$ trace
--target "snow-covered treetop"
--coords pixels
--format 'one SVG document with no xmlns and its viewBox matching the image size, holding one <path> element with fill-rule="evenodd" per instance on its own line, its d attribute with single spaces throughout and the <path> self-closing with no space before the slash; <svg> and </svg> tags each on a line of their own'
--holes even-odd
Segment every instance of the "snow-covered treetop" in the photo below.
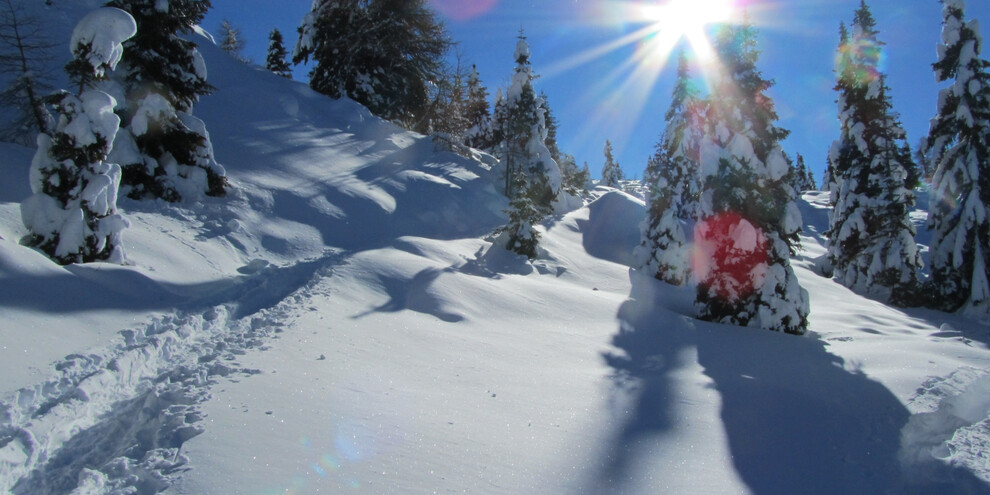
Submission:
<svg viewBox="0 0 990 495">
<path fill-rule="evenodd" d="M 81 19 L 73 31 L 70 44 L 70 48 L 74 56 L 81 57 L 91 65 L 96 76 L 101 77 L 106 70 L 113 70 L 121 59 L 123 52 L 122 43 L 136 34 L 137 26 L 133 17 L 128 13 L 120 9 L 112 7 L 104 7 L 91 12 Z M 159 0 L 159 4 L 163 3 L 167 6 L 167 0 Z"/>
<path fill-rule="evenodd" d="M 516 61 L 521 64 L 528 62 L 528 60 L 531 54 L 530 49 L 524 38 L 520 38 L 517 43 L 515 51 L 513 56 Z"/>
</svg>

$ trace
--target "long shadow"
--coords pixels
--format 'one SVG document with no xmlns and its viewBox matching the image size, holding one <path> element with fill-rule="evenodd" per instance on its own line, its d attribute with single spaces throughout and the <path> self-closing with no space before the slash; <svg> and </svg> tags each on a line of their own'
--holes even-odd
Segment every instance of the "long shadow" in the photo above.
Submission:
<svg viewBox="0 0 990 495">
<path fill-rule="evenodd" d="M 655 443 L 657 436 L 671 429 L 674 425 L 672 373 L 679 368 L 677 355 L 684 349 L 695 346 L 693 333 L 682 317 L 664 308 L 660 303 L 659 282 L 630 269 L 632 288 L 630 297 L 619 309 L 620 330 L 613 339 L 613 345 L 621 350 L 622 354 L 606 353 L 602 356 L 614 371 L 611 378 L 615 386 L 615 399 L 623 403 L 616 408 L 625 411 L 620 427 L 603 451 L 604 462 L 595 479 L 595 493 L 622 493 L 639 483 L 634 478 L 637 459 L 643 448 Z"/>
<path fill-rule="evenodd" d="M 115 265 L 70 265 L 63 270 L 40 275 L 5 268 L 0 258 L 0 308 L 20 308 L 67 314 L 98 310 L 154 310 L 171 309 L 196 310 L 224 304 L 236 304 L 235 317 L 240 318 L 274 305 L 309 281 L 318 271 L 335 263 L 341 255 L 335 252 L 329 252 L 322 257 L 283 267 L 270 266 L 242 276 L 195 284 L 173 284 L 154 280 L 139 272 Z"/>
<path fill-rule="evenodd" d="M 751 329 L 698 322 L 696 333 L 699 361 L 723 398 L 721 414 L 736 470 L 755 494 L 916 493 L 986 493 L 985 486 L 965 470 L 942 466 L 935 478 L 943 481 L 907 484 L 898 457 L 902 430 L 910 413 L 887 388 L 854 370 L 848 370 L 841 359 L 827 352 L 823 342 L 809 338 L 800 338 Z"/>
<path fill-rule="evenodd" d="M 386 303 L 356 315 L 351 318 L 359 319 L 374 313 L 388 313 L 408 310 L 431 315 L 445 322 L 454 323 L 465 320 L 464 316 L 452 312 L 444 311 L 440 302 L 428 290 L 445 270 L 434 268 L 425 268 L 410 279 L 399 278 L 395 277 L 381 278 L 381 282 L 390 299 Z"/>
<path fill-rule="evenodd" d="M 936 463 L 925 480 L 907 482 L 898 456 L 902 431 L 910 413 L 886 387 L 844 364 L 842 359 L 827 352 L 824 343 L 809 337 L 796 337 L 759 330 L 700 322 L 664 308 L 684 305 L 668 299 L 685 295 L 631 270 L 632 292 L 619 311 L 620 330 L 612 342 L 622 353 L 605 353 L 604 358 L 614 371 L 615 396 L 629 405 L 619 410 L 620 426 L 603 450 L 602 467 L 595 476 L 596 493 L 622 493 L 643 487 L 644 480 L 636 479 L 647 449 L 663 448 L 662 435 L 676 427 L 674 405 L 679 399 L 673 374 L 679 370 L 678 356 L 684 349 L 697 348 L 698 361 L 721 396 L 721 416 L 735 472 L 755 495 L 863 493 L 988 493 L 988 487 L 968 471 Z"/>
</svg>

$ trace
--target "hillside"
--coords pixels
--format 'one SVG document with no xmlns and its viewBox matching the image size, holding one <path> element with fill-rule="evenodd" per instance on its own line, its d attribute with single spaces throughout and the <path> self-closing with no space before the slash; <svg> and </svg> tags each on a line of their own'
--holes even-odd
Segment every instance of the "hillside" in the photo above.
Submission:
<svg viewBox="0 0 990 495">
<path fill-rule="evenodd" d="M 813 272 L 827 218 L 824 194 L 807 192 L 801 204 L 805 224 L 804 249 L 794 261 L 798 277 L 811 296 L 810 334 L 802 338 L 693 320 L 693 292 L 645 277 L 629 266 L 645 210 L 642 201 L 618 191 L 599 188 L 589 204 L 545 221 L 539 259 L 518 258 L 494 243 L 491 233 L 505 221 L 497 168 L 487 155 L 459 156 L 433 140 L 381 121 L 353 102 L 329 100 L 296 83 L 237 62 L 198 37 L 216 91 L 196 105 L 234 188 L 227 198 L 180 204 L 119 200 L 131 226 L 123 236 L 130 264 L 57 266 L 23 245 L 18 203 L 28 195 L 27 170 L 34 150 L 0 143 L 0 165 L 7 173 L 0 192 L 0 494 L 442 493 L 990 493 L 990 329 L 983 323 L 935 311 L 895 309 L 859 296 Z M 63 25 L 84 10 L 82 4 L 64 12 Z"/>
</svg>

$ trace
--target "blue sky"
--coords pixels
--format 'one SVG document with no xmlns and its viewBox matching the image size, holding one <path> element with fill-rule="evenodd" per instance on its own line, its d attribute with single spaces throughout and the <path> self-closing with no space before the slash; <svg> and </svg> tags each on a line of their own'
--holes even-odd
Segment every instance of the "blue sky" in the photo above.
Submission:
<svg viewBox="0 0 990 495">
<path fill-rule="evenodd" d="M 524 29 L 531 46 L 533 69 L 541 75 L 535 86 L 546 93 L 560 125 L 558 140 L 562 150 L 575 156 L 579 164 L 587 161 L 595 178 L 600 177 L 605 139 L 612 141 L 616 157 L 628 176 L 639 178 L 663 128 L 663 115 L 668 106 L 675 65 L 673 56 L 653 78 L 649 67 L 663 61 L 661 53 L 636 62 L 635 53 L 644 42 L 616 43 L 651 24 L 628 14 L 637 5 L 665 2 L 616 2 L 597 0 L 431 0 L 458 46 L 462 63 L 476 65 L 493 98 L 497 87 L 507 85 L 514 65 L 512 55 L 520 28 Z M 860 0 L 734 0 L 744 4 L 760 32 L 760 70 L 777 83 L 770 91 L 781 119 L 779 124 L 793 133 L 783 144 L 789 154 L 801 153 L 820 181 L 828 148 L 838 133 L 832 70 L 840 20 L 849 24 Z M 940 35 L 941 5 L 937 0 L 868 0 L 886 49 L 882 69 L 887 75 L 895 110 L 900 112 L 912 146 L 925 134 L 934 111 L 938 88 L 931 69 Z M 202 24 L 214 34 L 224 17 L 242 30 L 247 44 L 244 55 L 263 63 L 271 29 L 277 27 L 283 34 L 290 52 L 296 41 L 296 27 L 312 5 L 311 0 L 212 0 L 213 8 Z M 967 19 L 977 18 L 990 27 L 990 0 L 967 0 Z M 307 68 L 297 66 L 294 78 L 305 81 Z"/>
</svg>

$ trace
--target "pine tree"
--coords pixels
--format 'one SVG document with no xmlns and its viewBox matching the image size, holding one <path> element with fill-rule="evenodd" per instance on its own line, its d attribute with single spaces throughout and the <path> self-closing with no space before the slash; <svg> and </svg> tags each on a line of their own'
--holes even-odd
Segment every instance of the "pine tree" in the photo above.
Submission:
<svg viewBox="0 0 990 495">
<path fill-rule="evenodd" d="M 558 122 L 551 109 L 548 98 L 545 92 L 541 91 L 540 98 L 542 100 L 545 114 L 545 122 L 547 130 L 546 145 L 551 154 L 551 158 L 557 163 L 561 163 L 562 155 L 557 140 Z"/>
<path fill-rule="evenodd" d="M 468 146 L 484 150 L 491 150 L 494 145 L 492 133 L 492 118 L 488 101 L 488 90 L 481 82 L 476 66 L 473 65 L 467 80 L 467 90 L 465 106 L 465 114 L 468 124 L 465 141 Z"/>
<path fill-rule="evenodd" d="M 678 285 L 688 282 L 690 273 L 689 238 L 685 230 L 685 223 L 697 220 L 700 183 L 698 160 L 703 114 L 697 91 L 692 84 L 688 70 L 688 61 L 682 51 L 678 58 L 677 80 L 674 87 L 670 106 L 665 115 L 665 128 L 654 156 L 647 167 L 646 182 L 648 188 L 647 203 L 647 216 L 641 226 L 642 240 L 637 252 L 645 272 L 668 283 Z"/>
<path fill-rule="evenodd" d="M 276 74 L 286 78 L 292 78 L 292 73 L 291 68 L 287 60 L 287 53 L 283 43 L 283 36 L 279 30 L 276 28 L 271 31 L 269 38 L 270 41 L 266 58 L 266 69 Z"/>
<path fill-rule="evenodd" d="M 602 169 L 602 184 L 609 187 L 616 188 L 620 188 L 621 186 L 620 182 L 624 179 L 622 170 L 619 164 L 614 161 L 612 144 L 607 139 L 604 149 L 605 162 Z"/>
<path fill-rule="evenodd" d="M 702 177 L 700 220 L 695 233 L 695 243 L 707 259 L 699 265 L 696 308 L 701 319 L 803 335 L 806 330 L 809 307 L 807 291 L 801 288 L 790 264 L 789 257 L 799 246 L 800 215 L 793 190 L 787 182 L 788 166 L 779 143 L 789 132 L 775 125 L 777 117 L 772 100 L 764 93 L 773 85 L 757 69 L 756 31 L 749 23 L 739 26 L 725 25 L 718 30 L 715 47 L 722 70 L 708 102 L 705 130 L 699 153 Z"/>
<path fill-rule="evenodd" d="M 841 134 L 830 155 L 832 177 L 835 182 L 832 191 L 833 211 L 828 232 L 827 259 L 835 279 L 847 287 L 875 298 L 901 305 L 911 304 L 916 296 L 917 272 L 921 263 L 914 237 L 915 231 L 908 214 L 915 201 L 909 185 L 914 180 L 910 172 L 914 167 L 897 114 L 892 110 L 885 78 L 878 68 L 881 53 L 875 23 L 864 1 L 856 13 L 846 52 L 848 67 L 840 67 L 839 89 Z"/>
<path fill-rule="evenodd" d="M 429 130 L 428 112 L 431 101 L 431 83 L 443 77 L 443 59 L 451 44 L 442 25 L 424 0 L 318 0 L 299 28 L 300 38 L 293 55 L 294 64 L 307 61 L 311 55 L 316 64 L 310 74 L 310 85 L 315 91 L 337 98 L 346 96 L 366 106 L 376 115 L 421 132 Z"/>
<path fill-rule="evenodd" d="M 584 169 L 579 169 L 574 156 L 564 153 L 559 163 L 561 171 L 564 191 L 573 196 L 578 196 L 583 192 L 588 190 L 587 185 L 590 178 L 586 162 Z"/>
<path fill-rule="evenodd" d="M 982 41 L 976 20 L 965 22 L 963 0 L 944 0 L 943 5 L 942 39 L 938 47 L 939 60 L 933 66 L 938 82 L 952 81 L 952 85 L 940 91 L 938 115 L 933 119 L 925 153 L 936 167 L 933 178 L 928 225 L 933 234 L 930 249 L 932 290 L 936 308 L 952 311 L 961 309 L 966 313 L 985 319 L 990 317 L 990 282 L 987 269 L 990 265 L 990 115 L 990 62 L 980 57 Z"/>
<path fill-rule="evenodd" d="M 459 143 L 466 141 L 466 135 L 470 126 L 466 114 L 466 76 L 460 65 L 460 55 L 458 54 L 458 64 L 436 84 L 439 90 L 435 96 L 435 100 L 429 113 L 431 123 L 430 128 L 432 132 L 445 135 Z"/>
<path fill-rule="evenodd" d="M 220 36 L 219 45 L 221 49 L 239 61 L 246 62 L 246 60 L 243 56 L 242 52 L 245 46 L 245 42 L 240 29 L 235 26 L 225 17 L 220 24 Z"/>
<path fill-rule="evenodd" d="M 524 254 L 531 258 L 536 256 L 535 248 L 539 238 L 534 226 L 544 217 L 552 212 L 552 205 L 563 185 L 560 170 L 546 146 L 547 135 L 545 105 L 537 96 L 532 84 L 535 77 L 532 71 L 530 60 L 530 50 L 524 36 L 520 34 L 514 54 L 516 65 L 511 84 L 503 98 L 498 100 L 494 125 L 502 139 L 497 147 L 497 155 L 505 168 L 506 180 L 506 195 L 510 198 L 509 223 L 503 230 L 508 238 L 506 247 L 520 254 Z"/>
<path fill-rule="evenodd" d="M 848 111 L 849 105 L 848 101 L 855 86 L 857 77 L 855 65 L 852 58 L 854 45 L 850 41 L 850 35 L 843 21 L 839 28 L 839 43 L 836 59 L 836 84 L 833 89 L 838 92 L 837 106 L 840 116 Z M 838 186 L 837 181 L 844 171 L 836 168 L 846 166 L 849 161 L 848 155 L 855 149 L 854 140 L 850 133 L 850 129 L 843 127 L 840 139 L 833 142 L 830 148 L 827 163 L 824 174 L 822 188 L 830 193 L 830 204 L 834 207 L 837 200 Z"/>
<path fill-rule="evenodd" d="M 813 190 L 818 189 L 810 170 L 807 167 L 803 155 L 799 153 L 796 156 L 796 162 L 793 169 L 792 182 L 792 188 L 799 193 L 803 191 Z"/>
<path fill-rule="evenodd" d="M 44 103 L 44 96 L 52 91 L 51 76 L 46 68 L 52 57 L 51 52 L 55 45 L 47 40 L 41 33 L 42 20 L 27 14 L 10 0 L 6 0 L 0 7 L 0 71 L 9 78 L 9 85 L 0 92 L 0 105 L 13 109 L 15 114 L 13 120 L 0 129 L 0 140 L 28 145 L 33 144 L 38 134 L 48 132 L 55 124 Z"/>
<path fill-rule="evenodd" d="M 30 232 L 28 243 L 43 251 L 60 264 L 80 263 L 106 260 L 122 264 L 125 259 L 121 236 L 128 223 L 116 210 L 116 201 L 121 172 L 119 165 L 105 162 L 119 127 L 120 120 L 114 113 L 115 99 L 108 94 L 93 88 L 94 83 L 104 78 L 106 72 L 114 69 L 118 62 L 121 42 L 133 35 L 136 29 L 135 22 L 126 12 L 111 8 L 103 8 L 92 12 L 81 20 L 72 34 L 71 47 L 74 58 L 66 67 L 69 78 L 81 90 L 75 95 L 63 91 L 51 98 L 59 120 L 50 134 L 39 134 L 38 147 L 31 166 L 32 195 L 21 204 L 22 220 Z"/>
<path fill-rule="evenodd" d="M 190 31 L 200 22 L 210 6 L 209 0 L 111 0 L 108 5 L 128 11 L 137 20 L 138 34 L 124 44 L 124 57 L 113 78 L 121 85 L 126 100 L 116 109 L 123 123 L 111 159 L 123 166 L 122 186 L 126 186 L 128 196 L 136 199 L 159 198 L 169 201 L 196 200 L 204 195 L 218 197 L 225 195 L 228 184 L 223 167 L 217 163 L 205 124 L 192 114 L 193 105 L 201 95 L 209 94 L 214 88 L 206 81 L 206 67 L 194 43 L 179 36 Z"/>
</svg>

